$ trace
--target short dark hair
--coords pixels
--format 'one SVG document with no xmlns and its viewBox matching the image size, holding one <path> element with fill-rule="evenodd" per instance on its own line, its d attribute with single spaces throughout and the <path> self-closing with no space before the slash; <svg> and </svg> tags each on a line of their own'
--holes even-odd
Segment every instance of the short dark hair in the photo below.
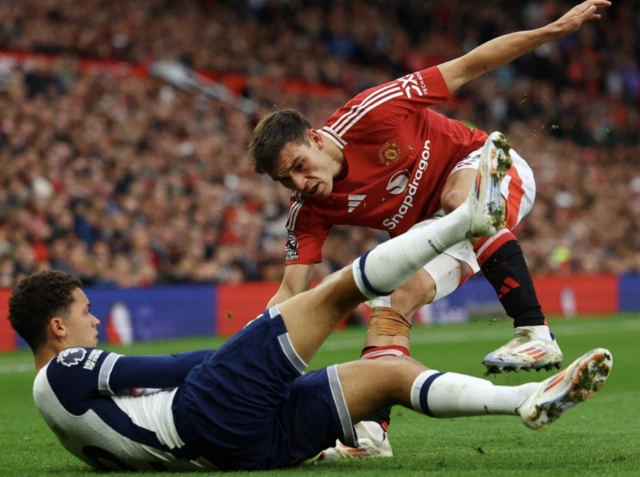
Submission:
<svg viewBox="0 0 640 477">
<path fill-rule="evenodd" d="M 9 300 L 9 319 L 13 328 L 29 345 L 34 353 L 46 342 L 46 330 L 50 320 L 55 316 L 63 316 L 67 314 L 74 300 L 72 293 L 74 289 L 83 287 L 81 281 L 72 275 L 60 271 L 46 270 L 32 275 L 22 280 L 14 290 Z"/>
<path fill-rule="evenodd" d="M 281 151 L 287 143 L 292 142 L 299 144 L 310 144 L 307 133 L 312 127 L 308 119 L 301 113 L 293 109 L 282 109 L 269 112 L 263 117 L 254 129 L 248 151 L 256 173 L 261 174 L 271 174 L 274 170 Z"/>
</svg>

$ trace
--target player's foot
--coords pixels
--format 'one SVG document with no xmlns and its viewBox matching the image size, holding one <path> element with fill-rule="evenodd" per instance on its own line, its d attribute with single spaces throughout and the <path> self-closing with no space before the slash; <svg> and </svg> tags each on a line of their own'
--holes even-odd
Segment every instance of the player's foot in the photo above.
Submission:
<svg viewBox="0 0 640 477">
<path fill-rule="evenodd" d="M 393 453 L 390 444 L 387 433 L 379 423 L 372 421 L 358 422 L 354 427 L 356 431 L 358 440 L 359 447 L 355 448 L 347 446 L 337 440 L 336 446 L 328 449 L 320 453 L 312 462 L 316 464 L 326 459 L 343 459 L 360 458 L 383 457 L 392 457 Z"/>
<path fill-rule="evenodd" d="M 476 180 L 467 199 L 469 206 L 471 218 L 471 227 L 468 234 L 469 238 L 494 235 L 498 231 L 506 226 L 506 212 L 500 190 L 501 182 L 508 172 L 512 163 L 510 156 L 510 147 L 504 135 L 499 132 L 493 132 L 486 141 L 481 154 Z"/>
<path fill-rule="evenodd" d="M 541 369 L 550 370 L 554 367 L 559 369 L 562 363 L 563 355 L 553 335 L 548 332 L 548 328 L 544 325 L 544 334 L 534 326 L 514 328 L 514 338 L 506 344 L 489 354 L 483 359 L 483 363 L 487 368 L 487 374 L 496 374 L 504 372 L 514 372 L 535 370 L 540 371 Z"/>
<path fill-rule="evenodd" d="M 585 400 L 602 387 L 608 376 L 612 367 L 612 355 L 607 349 L 599 348 L 587 353 L 575 361 L 566 369 L 540 383 L 538 388 L 517 410 L 526 426 L 533 429 L 542 429 L 556 420 L 567 410 Z"/>
</svg>

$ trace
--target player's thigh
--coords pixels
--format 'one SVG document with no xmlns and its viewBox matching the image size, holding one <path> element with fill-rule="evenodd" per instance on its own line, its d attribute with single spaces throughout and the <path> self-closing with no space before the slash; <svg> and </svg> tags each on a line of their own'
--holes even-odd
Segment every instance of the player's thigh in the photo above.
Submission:
<svg viewBox="0 0 640 477">
<path fill-rule="evenodd" d="M 278 415 L 277 426 L 283 434 L 276 440 L 287 442 L 280 466 L 294 465 L 313 457 L 325 449 L 334 446 L 337 439 L 350 446 L 357 446 L 357 438 L 342 389 L 336 365 L 308 373 L 300 378 L 293 384 L 289 398 L 284 402 Z"/>
<path fill-rule="evenodd" d="M 358 440 L 352 425 L 378 410 L 396 404 L 411 406 L 411 387 L 417 376 L 427 368 L 409 357 L 387 357 L 376 360 L 364 360 L 341 364 L 310 373 L 296 380 L 291 391 L 291 395 L 283 405 L 279 420 L 288 442 L 288 459 L 292 462 L 303 461 L 334 445 L 337 438 L 348 446 L 355 446 Z"/>
<path fill-rule="evenodd" d="M 529 164 L 512 148 L 510 154 L 513 164 L 501 185 L 501 193 L 506 202 L 506 217 L 507 227 L 511 229 L 515 228 L 519 223 L 530 211 L 535 201 L 536 193 L 536 185 L 533 171 Z"/>
<path fill-rule="evenodd" d="M 437 301 L 451 294 L 476 273 L 480 270 L 473 247 L 470 242 L 466 241 L 464 243 L 458 244 L 435 258 L 424 266 L 424 270 L 432 279 L 435 285 L 435 293 L 432 301 Z"/>
<path fill-rule="evenodd" d="M 536 192 L 535 178 L 531 167 L 517 151 L 511 148 L 510 155 L 512 162 L 512 166 L 501 184 L 501 193 L 506 207 L 506 224 L 509 229 L 513 229 L 530 211 L 535 200 Z M 480 150 L 472 152 L 469 156 L 458 162 L 447 179 L 441 195 L 441 203 L 444 210 L 448 213 L 461 205 L 465 200 L 476 178 L 480 157 Z"/>
<path fill-rule="evenodd" d="M 207 377 L 221 389 L 234 396 L 236 402 L 259 413 L 275 409 L 288 394 L 288 390 L 292 382 L 302 375 L 307 365 L 297 354 L 292 345 L 288 331 L 277 307 L 272 307 L 249 323 L 221 347 L 200 369 L 198 378 Z"/>
<path fill-rule="evenodd" d="M 291 386 L 295 379 L 302 375 L 306 364 L 295 354 L 282 319 L 275 306 L 251 322 L 218 350 L 188 374 L 183 385 L 179 387 L 174 403 L 174 410 L 180 423 L 179 434 L 190 444 L 204 446 L 205 450 L 211 450 L 215 464 L 223 468 L 234 468 L 235 463 L 253 456 L 260 459 L 258 450 L 272 431 L 274 421 L 283 401 L 288 398 Z"/>
<path fill-rule="evenodd" d="M 441 205 L 445 212 L 449 213 L 461 205 L 466 199 L 471 188 L 476 180 L 482 148 L 472 152 L 467 156 L 455 165 L 446 181 L 441 194 Z"/>
<path fill-rule="evenodd" d="M 291 341 L 298 355 L 305 361 L 310 361 L 314 354 L 343 318 L 353 311 L 364 299 L 355 282 L 351 267 L 346 267 L 328 276 L 319 286 L 295 296 L 278 305 L 287 329 Z"/>
</svg>

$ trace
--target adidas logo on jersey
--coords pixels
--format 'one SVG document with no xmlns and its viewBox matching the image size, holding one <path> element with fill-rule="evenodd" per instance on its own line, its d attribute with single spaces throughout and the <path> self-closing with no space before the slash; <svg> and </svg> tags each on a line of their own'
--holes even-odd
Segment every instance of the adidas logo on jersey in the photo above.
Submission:
<svg viewBox="0 0 640 477">
<path fill-rule="evenodd" d="M 354 211 L 364 200 L 366 197 L 366 195 L 349 195 L 348 198 L 349 202 L 348 203 L 348 212 L 350 213 Z"/>
</svg>

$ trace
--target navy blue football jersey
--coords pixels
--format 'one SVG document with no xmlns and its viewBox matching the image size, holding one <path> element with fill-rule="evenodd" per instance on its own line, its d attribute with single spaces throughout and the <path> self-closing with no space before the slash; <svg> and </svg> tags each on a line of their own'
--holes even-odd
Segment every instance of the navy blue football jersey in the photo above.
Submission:
<svg viewBox="0 0 640 477">
<path fill-rule="evenodd" d="M 99 469 L 136 470 L 140 469 L 159 470 L 215 470 L 215 466 L 205 459 L 197 457 L 190 451 L 177 433 L 172 408 L 173 399 L 177 388 L 183 383 L 187 374 L 215 351 L 209 350 L 166 356 L 145 356 L 129 357 L 94 348 L 69 348 L 57 355 L 36 376 L 33 389 L 35 403 L 44 419 L 67 450 L 93 467 Z"/>
</svg>

